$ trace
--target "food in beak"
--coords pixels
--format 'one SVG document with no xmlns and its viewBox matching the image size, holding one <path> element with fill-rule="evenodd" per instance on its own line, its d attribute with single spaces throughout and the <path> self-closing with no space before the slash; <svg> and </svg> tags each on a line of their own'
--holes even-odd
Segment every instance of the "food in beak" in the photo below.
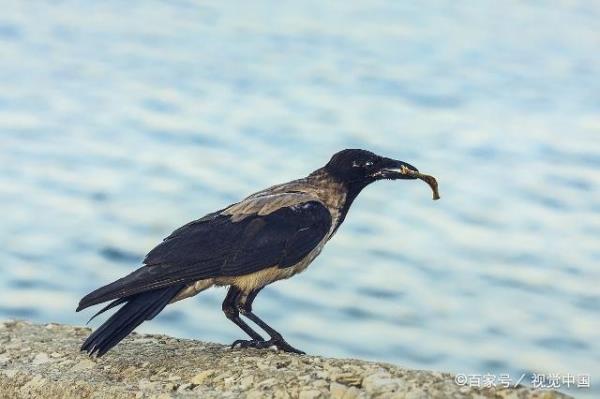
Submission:
<svg viewBox="0 0 600 399">
<path fill-rule="evenodd" d="M 401 168 L 401 172 L 406 175 L 414 177 L 424 181 L 429 185 L 433 193 L 433 200 L 439 200 L 440 198 L 437 180 L 432 176 L 420 173 L 421 172 L 414 171 L 403 165 Z"/>
</svg>

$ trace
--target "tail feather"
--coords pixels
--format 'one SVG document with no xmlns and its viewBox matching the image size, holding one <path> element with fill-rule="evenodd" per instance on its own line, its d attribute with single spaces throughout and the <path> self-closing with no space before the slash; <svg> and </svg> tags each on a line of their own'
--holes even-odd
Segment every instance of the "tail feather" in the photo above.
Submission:
<svg viewBox="0 0 600 399">
<path fill-rule="evenodd" d="M 160 288 L 158 287 L 152 287 L 145 283 L 144 276 L 151 270 L 146 266 L 138 269 L 128 275 L 102 287 L 98 288 L 81 299 L 76 310 L 78 312 L 88 307 L 108 301 L 121 298 L 135 295 L 139 293 L 151 290 L 153 288 Z"/>
<path fill-rule="evenodd" d="M 116 300 L 112 302 L 95 315 L 95 316 L 113 307 L 126 302 L 120 309 L 86 339 L 81 348 L 82 351 L 87 351 L 91 357 L 94 353 L 98 357 L 100 357 L 117 344 L 143 322 L 154 318 L 177 294 L 184 286 L 182 285 L 178 285 L 149 291 Z"/>
<path fill-rule="evenodd" d="M 96 313 L 90 318 L 86 324 L 90 322 L 99 315 L 114 307 L 119 305 L 128 301 L 130 297 L 124 297 L 118 299 L 111 302 Z"/>
</svg>

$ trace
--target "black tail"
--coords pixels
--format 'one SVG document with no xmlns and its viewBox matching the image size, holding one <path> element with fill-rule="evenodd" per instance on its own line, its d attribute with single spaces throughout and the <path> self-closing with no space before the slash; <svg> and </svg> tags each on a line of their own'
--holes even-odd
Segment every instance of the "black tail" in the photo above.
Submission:
<svg viewBox="0 0 600 399">
<path fill-rule="evenodd" d="M 117 344 L 130 333 L 139 325 L 146 320 L 150 320 L 163 310 L 166 305 L 171 301 L 184 286 L 182 285 L 177 285 L 144 292 L 116 300 L 97 313 L 94 317 L 103 312 L 113 307 L 122 303 L 127 303 L 122 307 L 86 339 L 81 348 L 82 351 L 87 351 L 91 357 L 94 353 L 98 357 L 100 357 Z"/>
</svg>

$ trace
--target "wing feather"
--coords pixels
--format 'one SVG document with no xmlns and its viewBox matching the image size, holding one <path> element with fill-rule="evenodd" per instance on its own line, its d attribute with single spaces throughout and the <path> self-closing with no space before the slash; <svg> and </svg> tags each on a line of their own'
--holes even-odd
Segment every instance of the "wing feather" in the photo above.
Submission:
<svg viewBox="0 0 600 399">
<path fill-rule="evenodd" d="M 332 219 L 329 211 L 320 201 L 314 200 L 299 202 L 297 197 L 288 201 L 278 197 L 278 202 L 287 204 L 264 214 L 265 205 L 264 201 L 254 208 L 254 214 L 249 206 L 240 206 L 244 216 L 240 219 L 239 214 L 225 210 L 208 215 L 203 218 L 187 224 L 176 230 L 149 253 L 144 260 L 145 265 L 127 276 L 97 290 L 83 298 L 78 309 L 82 309 L 91 305 L 157 288 L 204 279 L 227 276 L 238 276 L 252 273 L 274 266 L 285 268 L 294 265 L 310 253 L 321 241 L 331 229 Z"/>
</svg>

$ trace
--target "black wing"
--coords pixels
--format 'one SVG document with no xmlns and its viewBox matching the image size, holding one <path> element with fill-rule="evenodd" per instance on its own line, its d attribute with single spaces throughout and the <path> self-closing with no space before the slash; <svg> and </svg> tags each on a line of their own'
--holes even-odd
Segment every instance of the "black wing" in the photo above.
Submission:
<svg viewBox="0 0 600 399">
<path fill-rule="evenodd" d="M 127 276 L 89 294 L 81 300 L 78 310 L 91 305 L 153 289 L 215 277 L 244 275 L 275 266 L 283 268 L 291 266 L 300 261 L 314 249 L 330 230 L 332 221 L 330 213 L 324 205 L 316 200 L 281 208 L 267 215 L 251 214 L 238 221 L 233 221 L 232 216 L 221 213 L 215 213 L 181 227 L 175 231 L 147 255 L 144 261 L 146 265 Z"/>
</svg>

